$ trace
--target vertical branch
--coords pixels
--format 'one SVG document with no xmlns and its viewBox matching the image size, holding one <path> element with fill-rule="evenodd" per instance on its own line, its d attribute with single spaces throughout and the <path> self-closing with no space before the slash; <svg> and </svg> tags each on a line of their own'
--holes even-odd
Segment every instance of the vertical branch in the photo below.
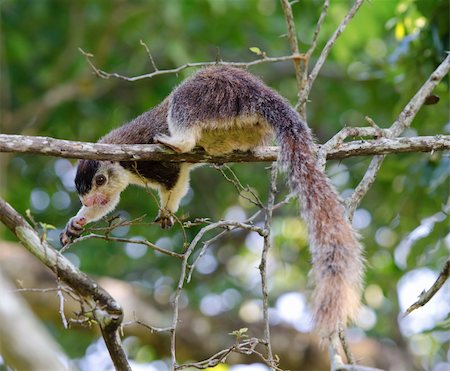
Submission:
<svg viewBox="0 0 450 371">
<path fill-rule="evenodd" d="M 334 371 L 341 370 L 345 369 L 345 365 L 340 355 L 339 348 L 339 339 L 337 334 L 334 334 L 329 340 L 328 350 L 331 367 L 331 370 Z"/>
<path fill-rule="evenodd" d="M 319 57 L 307 79 L 307 81 L 300 97 L 300 102 L 306 102 L 308 96 L 311 90 L 312 86 L 328 56 L 331 50 L 337 39 L 342 33 L 345 29 L 350 21 L 355 15 L 365 0 L 356 0 L 351 8 L 338 27 L 334 33 L 330 38 L 323 49 Z"/>
<path fill-rule="evenodd" d="M 269 362 L 271 369 L 275 369 L 276 366 L 274 361 L 270 337 L 270 330 L 269 315 L 268 311 L 269 307 L 269 292 L 267 280 L 267 259 L 269 250 L 272 246 L 271 237 L 272 218 L 276 192 L 277 168 L 276 163 L 273 163 L 271 167 L 271 175 L 270 188 L 267 206 L 265 214 L 265 223 L 264 228 L 266 232 L 264 236 L 264 244 L 259 268 L 261 277 L 263 302 L 264 339 L 267 343 L 268 362 Z"/>
<path fill-rule="evenodd" d="M 373 157 L 366 172 L 358 185 L 353 192 L 351 196 L 346 201 L 347 216 L 351 221 L 353 218 L 354 212 L 361 201 L 373 184 L 384 160 L 386 156 L 384 155 L 378 155 Z"/>
<path fill-rule="evenodd" d="M 281 0 L 281 4 L 283 9 L 287 26 L 287 34 L 292 54 L 294 58 L 293 59 L 294 66 L 297 83 L 297 87 L 298 103 L 296 107 L 302 118 L 306 118 L 305 106 L 300 104 L 301 93 L 306 85 L 307 75 L 307 66 L 308 62 L 304 55 L 300 55 L 298 44 L 298 39 L 296 33 L 295 23 L 290 2 L 287 0 Z"/>
<path fill-rule="evenodd" d="M 310 48 L 308 50 L 306 54 L 307 57 L 309 61 L 309 59 L 314 51 L 317 45 L 317 42 L 321 27 L 326 16 L 329 6 L 329 0 L 325 0 L 324 3 L 321 13 L 314 32 L 313 37 Z"/>
<path fill-rule="evenodd" d="M 195 246 L 191 243 L 190 247 L 186 251 L 183 256 L 181 267 L 181 271 L 174 297 L 173 298 L 173 314 L 172 325 L 170 330 L 171 334 L 171 344 L 170 349 L 172 366 L 172 370 L 175 370 L 179 368 L 176 358 L 176 338 L 177 328 L 179 317 L 179 299 L 183 289 L 184 283 L 186 279 L 187 270 L 188 266 L 188 260 Z"/>
</svg>

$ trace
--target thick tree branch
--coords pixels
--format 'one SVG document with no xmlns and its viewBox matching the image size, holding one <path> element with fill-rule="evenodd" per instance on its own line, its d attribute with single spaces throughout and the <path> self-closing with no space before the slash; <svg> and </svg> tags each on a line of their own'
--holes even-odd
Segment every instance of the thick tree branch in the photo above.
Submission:
<svg viewBox="0 0 450 371">
<path fill-rule="evenodd" d="M 199 149 L 190 153 L 180 154 L 174 153 L 170 150 L 159 145 L 117 145 L 61 140 L 48 137 L 13 135 L 0 134 L 0 152 L 32 153 L 66 158 L 126 161 L 133 161 L 146 160 L 174 162 L 213 163 L 242 162 L 271 162 L 277 160 L 278 147 L 262 147 L 252 152 L 236 152 L 226 155 L 212 156 Z M 359 140 L 343 143 L 337 143 L 334 147 L 327 148 L 326 159 L 342 159 L 357 156 L 378 155 L 385 154 L 415 152 L 430 152 L 446 150 L 450 150 L 450 135 L 438 135 L 436 136 L 428 136 L 405 138 L 381 138 L 374 140 Z"/>
<path fill-rule="evenodd" d="M 85 311 L 84 315 L 89 316 L 98 323 L 116 369 L 121 370 L 131 370 L 119 337 L 118 331 L 122 322 L 123 314 L 120 305 L 101 287 L 84 273 L 80 271 L 68 260 L 62 255 L 51 247 L 47 242 L 40 237 L 37 233 L 26 221 L 23 217 L 19 214 L 7 203 L 0 198 L 0 221 L 8 227 L 18 238 L 23 243 L 24 247 L 55 273 L 58 278 L 77 292 L 89 308 L 89 311 Z"/>
</svg>

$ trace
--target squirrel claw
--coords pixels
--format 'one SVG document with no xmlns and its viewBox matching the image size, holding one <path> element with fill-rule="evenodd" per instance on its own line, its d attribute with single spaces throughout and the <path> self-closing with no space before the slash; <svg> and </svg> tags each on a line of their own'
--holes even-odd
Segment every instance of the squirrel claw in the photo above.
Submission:
<svg viewBox="0 0 450 371">
<path fill-rule="evenodd" d="M 69 220 L 64 230 L 60 235 L 60 241 L 62 246 L 64 246 L 72 242 L 77 238 L 80 236 L 83 231 L 83 228 L 86 223 L 86 218 L 82 217 L 74 217 Z"/>
</svg>

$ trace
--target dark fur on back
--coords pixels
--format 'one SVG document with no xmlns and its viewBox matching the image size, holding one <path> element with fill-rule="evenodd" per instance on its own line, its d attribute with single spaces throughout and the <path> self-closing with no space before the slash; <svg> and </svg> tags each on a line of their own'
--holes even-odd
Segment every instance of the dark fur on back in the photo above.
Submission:
<svg viewBox="0 0 450 371">
<path fill-rule="evenodd" d="M 177 181 L 180 169 L 180 164 L 178 163 L 163 162 L 151 161 L 136 161 L 134 162 L 124 161 L 120 163 L 124 168 L 141 176 L 150 181 L 156 182 L 164 186 L 168 190 L 172 189 L 175 185 Z"/>
<path fill-rule="evenodd" d="M 99 140 L 99 143 L 122 144 L 151 144 L 155 143 L 154 137 L 158 134 L 168 134 L 167 116 L 168 104 L 168 100 L 166 99 L 154 108 L 142 114 L 131 121 L 113 130 Z"/>
<path fill-rule="evenodd" d="M 177 106 L 177 110 L 172 110 L 172 120 L 178 125 L 192 126 L 202 122 L 211 121 L 220 121 L 241 116 L 250 116 L 260 112 L 263 107 L 274 94 L 280 99 L 279 95 L 269 88 L 258 78 L 241 69 L 225 66 L 216 66 L 202 70 L 179 86 L 172 95 L 172 106 Z"/>
<path fill-rule="evenodd" d="M 99 167 L 99 162 L 95 160 L 80 160 L 78 164 L 77 171 L 75 179 L 75 183 L 78 194 L 83 195 L 87 194 L 91 190 L 93 178 L 97 171 Z"/>
<path fill-rule="evenodd" d="M 313 297 L 313 310 L 316 323 L 322 334 L 327 337 L 345 327 L 348 321 L 354 319 L 359 305 L 363 268 L 363 261 L 361 247 L 335 191 L 317 162 L 314 142 L 309 128 L 287 101 L 257 78 L 244 70 L 226 66 L 217 66 L 200 71 L 182 84 L 173 92 L 169 117 L 172 131 L 189 134 L 189 129 L 195 133 L 198 128 L 215 133 L 227 126 L 240 125 L 249 127 L 242 135 L 250 137 L 255 134 L 257 127 L 256 123 L 263 119 L 268 123 L 275 133 L 280 147 L 280 162 L 288 172 L 288 181 L 293 192 L 297 194 L 302 204 L 302 213 L 308 226 L 311 252 L 313 259 L 313 273 L 316 283 L 316 289 Z M 232 142 L 236 147 L 237 140 L 229 136 L 224 140 Z M 254 118 L 248 122 L 244 118 Z"/>
<path fill-rule="evenodd" d="M 130 122 L 114 130 L 101 139 L 100 143 L 129 144 L 155 144 L 155 137 L 172 148 L 187 152 L 197 145 L 201 145 L 210 153 L 228 153 L 238 149 L 252 149 L 263 143 L 268 133 L 274 132 L 280 147 L 280 161 L 288 173 L 288 181 L 292 190 L 302 200 L 302 214 L 308 226 L 310 245 L 313 261 L 313 273 L 316 283 L 316 289 L 313 298 L 313 311 L 317 326 L 325 338 L 341 330 L 355 316 L 359 306 L 363 268 L 362 248 L 334 189 L 318 164 L 315 153 L 315 145 L 309 128 L 287 101 L 256 77 L 241 69 L 227 66 L 215 66 L 201 70 L 185 81 L 161 104 Z M 162 185 L 167 190 L 184 181 L 184 189 L 172 193 L 181 200 L 187 189 L 187 180 L 180 175 L 180 163 L 140 162 L 120 162 L 124 168 Z M 89 191 L 92 179 L 99 164 L 94 161 L 81 161 L 77 174 L 77 190 L 82 194 Z M 173 211 L 179 207 L 177 203 Z"/>
<path fill-rule="evenodd" d="M 167 117 L 168 103 L 167 99 L 154 108 L 142 114 L 128 123 L 115 129 L 99 140 L 99 143 L 122 144 L 155 144 L 154 137 L 158 134 L 168 134 Z M 171 189 L 176 183 L 179 173 L 180 163 L 172 163 L 149 161 L 121 161 L 120 163 L 124 168 L 145 178 L 163 185 L 167 189 Z M 86 181 L 92 181 L 93 173 L 91 176 L 89 170 L 89 174 L 85 174 Z M 86 165 L 83 170 L 87 168 Z"/>
</svg>

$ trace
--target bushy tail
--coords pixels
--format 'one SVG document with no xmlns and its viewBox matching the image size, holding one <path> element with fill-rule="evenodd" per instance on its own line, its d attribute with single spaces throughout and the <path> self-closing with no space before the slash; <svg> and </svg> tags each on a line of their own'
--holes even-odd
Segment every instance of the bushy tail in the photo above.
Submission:
<svg viewBox="0 0 450 371">
<path fill-rule="evenodd" d="M 313 296 L 313 310 L 316 326 L 322 336 L 327 337 L 345 327 L 349 321 L 353 320 L 360 305 L 360 295 L 362 283 L 363 267 L 362 248 L 340 202 L 336 192 L 323 172 L 318 165 L 315 152 L 315 145 L 308 127 L 301 120 L 299 116 L 285 101 L 277 103 L 270 108 L 271 113 L 264 116 L 274 128 L 280 148 L 281 163 L 288 173 L 289 184 L 292 191 L 298 195 L 301 203 L 302 215 L 308 226 L 310 246 L 313 266 L 312 270 L 315 282 L 315 290 Z"/>
</svg>

